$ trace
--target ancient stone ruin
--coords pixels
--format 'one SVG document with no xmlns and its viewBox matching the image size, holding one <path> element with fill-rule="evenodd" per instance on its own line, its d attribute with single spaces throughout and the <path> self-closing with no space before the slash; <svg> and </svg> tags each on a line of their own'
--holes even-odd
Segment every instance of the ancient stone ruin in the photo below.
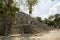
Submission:
<svg viewBox="0 0 60 40">
<path fill-rule="evenodd" d="M 16 19 L 13 25 L 12 26 L 10 32 L 9 30 L 9 35 L 14 34 L 35 34 L 48 31 L 54 28 L 47 26 L 49 25 L 43 24 L 41 23 L 36 20 L 35 18 L 31 17 L 27 14 L 23 12 L 18 12 L 20 13 L 16 13 Z M 4 31 L 1 32 L 1 30 L 3 30 L 3 28 L 1 29 L 0 27 L 0 33 L 2 33 Z M 28 23 L 29 21 L 30 19 L 30 24 Z M 1 24 L 0 26 L 2 27 Z"/>
<path fill-rule="evenodd" d="M 33 34 L 43 32 L 50 31 L 48 30 L 54 29 L 45 24 L 43 24 L 37 21 L 35 18 L 31 17 L 27 14 L 23 12 L 20 12 L 16 14 L 16 16 L 17 14 L 15 23 L 12 27 L 10 33 L 13 34 L 23 34 L 21 33 L 28 34 L 28 33 Z M 28 23 L 29 21 L 30 19 L 30 24 Z"/>
</svg>

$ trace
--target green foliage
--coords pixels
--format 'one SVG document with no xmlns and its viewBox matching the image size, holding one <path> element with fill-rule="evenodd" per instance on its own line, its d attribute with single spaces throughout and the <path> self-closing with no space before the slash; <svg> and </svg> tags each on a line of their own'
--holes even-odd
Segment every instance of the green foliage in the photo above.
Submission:
<svg viewBox="0 0 60 40">
<path fill-rule="evenodd" d="M 16 7 L 14 3 L 13 0 L 0 0 L 0 21 L 2 21 L 0 23 L 2 22 L 2 25 L 0 24 L 0 28 L 2 28 L 3 29 L 2 32 L 0 33 L 1 35 L 8 35 L 9 34 L 10 28 L 12 27 L 12 25 L 15 19 L 15 16 L 16 16 L 16 12 L 18 12 L 19 11 L 19 8 Z M 13 3 L 14 5 L 12 5 Z M 1 30 L 1 29 L 0 29 Z"/>
<path fill-rule="evenodd" d="M 36 3 L 37 5 L 38 0 L 27 0 L 27 4 L 29 9 L 29 14 L 32 14 L 32 8 Z"/>
<path fill-rule="evenodd" d="M 3 15 L 4 14 L 12 17 L 13 19 L 15 16 L 16 11 L 19 11 L 19 9 L 14 6 L 12 6 L 13 2 L 13 0 L 2 0 L 1 2 L 0 0 L 1 4 L 0 2 L 0 7 L 1 11 L 0 9 L 0 15 Z"/>
<path fill-rule="evenodd" d="M 54 1 L 56 0 L 52 0 L 50 1 Z"/>
<path fill-rule="evenodd" d="M 29 13 L 29 15 L 32 14 L 33 8 L 38 2 L 38 0 L 18 0 L 21 2 L 19 3 L 27 7 L 28 7 Z"/>
<path fill-rule="evenodd" d="M 54 18 L 55 26 L 59 27 L 60 25 L 60 14 L 55 14 L 54 16 L 55 20 Z"/>
<path fill-rule="evenodd" d="M 59 28 L 60 26 L 60 14 L 57 14 L 49 16 L 47 20 L 49 20 L 46 22 L 49 22 L 45 24 L 48 24 L 50 26 L 54 26 L 55 28 Z"/>
<path fill-rule="evenodd" d="M 54 14 L 56 15 L 52 15 L 48 17 L 48 21 L 46 22 L 49 22 L 45 24 L 48 24 L 50 26 L 54 26 L 55 28 L 59 28 L 60 26 L 60 14 Z"/>
<path fill-rule="evenodd" d="M 37 21 L 38 21 L 42 23 L 41 17 L 36 17 Z"/>
<path fill-rule="evenodd" d="M 43 20 L 40 19 L 42 18 L 37 17 L 37 20 L 40 22 L 46 24 L 50 26 L 52 26 L 56 28 L 60 28 L 60 14 L 54 14 L 56 15 L 51 15 L 47 18 L 46 18 Z M 43 22 L 41 22 L 41 21 L 42 21 Z"/>
<path fill-rule="evenodd" d="M 50 26 L 53 26 L 54 25 L 54 21 L 53 21 L 46 19 L 45 18 L 44 23 Z"/>
<path fill-rule="evenodd" d="M 34 6 L 37 2 L 37 0 L 27 0 L 27 2 L 29 6 L 32 5 Z"/>
</svg>

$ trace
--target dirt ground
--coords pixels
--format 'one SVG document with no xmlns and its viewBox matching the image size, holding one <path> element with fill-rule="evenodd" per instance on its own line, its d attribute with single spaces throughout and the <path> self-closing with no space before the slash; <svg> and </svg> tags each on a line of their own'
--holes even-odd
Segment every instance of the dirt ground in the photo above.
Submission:
<svg viewBox="0 0 60 40">
<path fill-rule="evenodd" d="M 21 36 L 21 34 L 16 34 L 12 35 L 8 38 L 7 39 L 8 40 L 12 39 L 13 40 L 60 40 L 60 29 L 56 30 L 52 30 L 47 33 L 43 33 L 43 34 L 42 36 L 39 32 L 37 35 L 29 36 L 28 34 L 24 36 Z M 2 39 L 0 37 L 0 40 L 1 40 L 4 38 L 2 36 Z M 5 40 L 6 38 L 3 39 Z"/>
<path fill-rule="evenodd" d="M 60 29 L 56 30 L 52 30 L 48 33 L 41 36 L 33 36 L 29 38 L 32 40 L 60 40 Z"/>
</svg>

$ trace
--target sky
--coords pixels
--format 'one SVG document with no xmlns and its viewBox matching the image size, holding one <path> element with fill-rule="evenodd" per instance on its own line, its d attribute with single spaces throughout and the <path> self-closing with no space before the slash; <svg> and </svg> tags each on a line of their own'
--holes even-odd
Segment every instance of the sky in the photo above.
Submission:
<svg viewBox="0 0 60 40">
<path fill-rule="evenodd" d="M 53 15 L 57 13 L 60 13 L 60 0 L 50 1 L 52 0 L 39 0 L 37 4 L 37 6 L 36 4 L 33 8 L 32 17 L 41 17 L 42 19 L 46 18 L 50 15 Z M 27 7 L 21 6 L 19 7 L 21 7 L 21 11 L 23 11 L 28 14 L 28 11 Z"/>
<path fill-rule="evenodd" d="M 38 16 L 43 18 L 41 19 L 46 18 L 50 15 L 57 14 L 55 13 L 60 13 L 60 0 L 50 1 L 52 0 L 39 0 L 41 1 L 37 4 L 35 9 L 34 10 L 32 15 L 34 16 Z"/>
</svg>

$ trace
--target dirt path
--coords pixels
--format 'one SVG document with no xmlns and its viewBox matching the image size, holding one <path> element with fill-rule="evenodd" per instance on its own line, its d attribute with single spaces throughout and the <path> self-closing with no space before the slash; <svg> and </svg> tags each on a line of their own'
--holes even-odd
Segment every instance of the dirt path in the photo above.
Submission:
<svg viewBox="0 0 60 40">
<path fill-rule="evenodd" d="M 35 36 L 29 36 L 29 35 L 21 36 L 20 34 L 14 34 L 14 36 L 12 35 L 11 37 L 9 37 L 7 40 L 13 39 L 12 40 L 60 40 L 60 29 L 59 30 L 52 30 L 49 32 L 41 36 L 41 35 L 39 36 L 39 33 L 38 36 L 36 35 Z M 4 39 L 6 39 L 5 37 Z M 1 40 L 1 37 L 0 40 Z M 3 37 L 2 38 L 3 39 Z M 9 39 L 9 38 L 11 38 Z"/>
<path fill-rule="evenodd" d="M 30 37 L 31 40 L 60 40 L 60 29 L 58 30 L 53 30 L 49 32 L 49 33 L 42 36 L 38 36 L 34 37 L 35 36 Z"/>
</svg>

